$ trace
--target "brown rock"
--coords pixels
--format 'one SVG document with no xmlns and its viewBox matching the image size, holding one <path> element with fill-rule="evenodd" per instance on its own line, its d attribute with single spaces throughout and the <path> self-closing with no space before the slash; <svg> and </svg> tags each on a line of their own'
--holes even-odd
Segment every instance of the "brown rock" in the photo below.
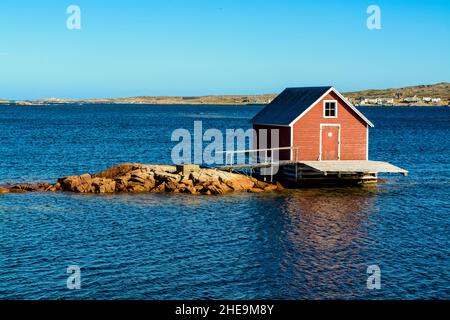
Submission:
<svg viewBox="0 0 450 320">
<path fill-rule="evenodd" d="M 59 184 L 60 182 L 61 188 L 62 190 L 67 191 L 78 192 L 82 193 L 91 192 L 92 184 L 92 179 L 90 175 L 88 174 L 84 174 L 80 176 L 73 176 L 65 177 L 58 179 Z"/>
<path fill-rule="evenodd" d="M 145 192 L 150 191 L 142 184 L 137 183 L 133 182 L 130 182 L 126 188 L 127 190 L 127 192 L 137 193 L 141 192 Z"/>
<path fill-rule="evenodd" d="M 176 182 L 176 183 L 180 181 L 181 180 L 181 176 L 177 174 L 170 173 L 165 171 L 156 171 L 155 170 L 154 175 L 155 180 L 159 181 L 163 181 L 165 182 L 170 180 Z"/>
<path fill-rule="evenodd" d="M 181 165 L 176 165 L 176 171 L 181 173 L 184 175 L 189 175 L 190 172 L 198 172 L 200 169 L 199 165 L 191 164 L 183 164 Z"/>
<path fill-rule="evenodd" d="M 123 176 L 115 179 L 116 183 L 116 187 L 115 191 L 118 192 L 127 192 L 128 181 L 129 177 L 127 176 Z"/>
<path fill-rule="evenodd" d="M 0 187 L 0 194 L 7 193 L 11 192 L 10 191 L 10 189 L 2 187 Z"/>
<path fill-rule="evenodd" d="M 214 182 L 210 184 L 205 187 L 212 193 L 210 194 L 224 194 L 232 191 L 232 189 L 225 184 L 223 183 L 218 182 Z"/>
<path fill-rule="evenodd" d="M 280 191 L 286 189 L 282 186 L 283 185 L 278 182 L 276 182 L 277 189 L 280 190 Z"/>
<path fill-rule="evenodd" d="M 193 181 L 188 178 L 190 177 L 182 177 L 181 181 L 180 182 L 187 186 L 194 186 L 194 182 Z"/>
<path fill-rule="evenodd" d="M 10 193 L 28 193 L 29 191 L 21 189 L 19 189 L 11 188 L 10 191 Z"/>
<path fill-rule="evenodd" d="M 178 183 L 177 179 L 174 179 L 170 178 L 165 181 L 165 190 L 171 192 L 169 191 L 174 191 L 174 190 L 178 189 Z"/>
<path fill-rule="evenodd" d="M 192 186 L 187 186 L 186 188 L 189 192 L 191 194 L 198 194 L 198 192 L 196 188 Z"/>
<path fill-rule="evenodd" d="M 101 178 L 114 179 L 127 173 L 133 170 L 133 168 L 138 168 L 136 167 L 140 165 L 132 164 L 127 164 L 121 164 L 107 169 L 99 173 L 93 175 L 94 178 Z"/>
<path fill-rule="evenodd" d="M 198 184 L 203 185 L 212 183 L 218 180 L 219 179 L 214 179 L 212 175 L 210 174 L 205 170 L 201 172 L 191 172 L 190 176 L 190 180 L 192 180 L 194 184 Z"/>
<path fill-rule="evenodd" d="M 165 192 L 165 183 L 163 182 L 161 183 L 151 190 L 151 192 L 159 193 L 161 192 Z"/>
<path fill-rule="evenodd" d="M 263 189 L 268 186 L 268 184 L 262 181 L 257 180 L 256 184 L 255 182 L 255 187 L 262 189 Z"/>
<path fill-rule="evenodd" d="M 253 193 L 259 193 L 264 191 L 263 189 L 257 188 L 251 188 L 247 191 Z"/>
<path fill-rule="evenodd" d="M 197 192 L 200 192 L 204 190 L 205 188 L 203 186 L 199 185 L 194 187 Z"/>
<path fill-rule="evenodd" d="M 19 184 L 15 184 L 10 188 L 10 192 L 18 192 L 22 191 L 24 192 L 28 192 L 45 191 L 50 185 L 47 183 L 21 183 Z"/>
<path fill-rule="evenodd" d="M 278 189 L 277 185 L 273 184 L 271 184 L 267 185 L 264 189 L 264 191 L 274 191 Z"/>
<path fill-rule="evenodd" d="M 85 174 L 78 176 L 69 176 L 60 178 L 56 184 L 52 185 L 47 183 L 17 184 L 0 189 L 0 193 L 10 192 L 51 191 L 61 190 L 65 191 L 89 193 L 136 192 L 180 192 L 194 194 L 223 194 L 235 191 L 242 191 L 257 192 L 279 190 L 285 189 L 279 184 L 270 184 L 242 174 L 233 173 L 212 169 L 202 169 L 197 166 L 191 167 L 183 167 L 182 173 L 177 173 L 177 167 L 173 166 L 163 165 L 122 164 L 93 175 Z"/>
<path fill-rule="evenodd" d="M 233 173 L 220 172 L 218 173 L 219 179 L 220 181 L 224 183 L 235 191 L 243 191 L 247 190 L 251 188 L 255 185 L 254 181 L 251 178 L 244 175 L 237 174 Z"/>
<path fill-rule="evenodd" d="M 116 183 L 115 181 L 111 179 L 101 178 L 93 178 L 91 184 L 91 189 L 86 192 L 105 193 L 113 193 L 115 190 Z"/>
</svg>

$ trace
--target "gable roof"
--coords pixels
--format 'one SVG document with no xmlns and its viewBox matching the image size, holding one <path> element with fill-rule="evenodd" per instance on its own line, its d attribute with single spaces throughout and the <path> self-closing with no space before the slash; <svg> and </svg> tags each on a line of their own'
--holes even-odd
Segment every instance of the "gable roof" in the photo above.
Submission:
<svg viewBox="0 0 450 320">
<path fill-rule="evenodd" d="M 251 123 L 256 124 L 276 125 L 285 126 L 290 126 L 301 117 L 320 100 L 330 92 L 332 91 L 338 95 L 360 118 L 370 126 L 373 127 L 373 124 L 332 86 L 324 86 L 320 87 L 311 87 L 287 88 L 282 92 L 269 104 L 267 106 L 251 119 Z"/>
</svg>

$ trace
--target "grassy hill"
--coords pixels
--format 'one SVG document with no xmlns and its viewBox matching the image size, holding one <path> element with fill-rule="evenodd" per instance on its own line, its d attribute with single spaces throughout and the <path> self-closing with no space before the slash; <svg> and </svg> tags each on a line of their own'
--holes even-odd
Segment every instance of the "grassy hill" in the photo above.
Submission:
<svg viewBox="0 0 450 320">
<path fill-rule="evenodd" d="M 450 101 L 450 83 L 444 82 L 430 85 L 421 85 L 396 88 L 381 89 L 373 90 L 375 89 L 352 92 L 347 92 L 343 95 L 353 100 L 364 98 L 392 98 L 400 100 L 404 98 L 417 96 L 418 98 L 429 97 L 439 97 L 445 102 Z"/>
<path fill-rule="evenodd" d="M 16 104 L 23 105 L 48 104 L 83 103 L 108 104 L 112 103 L 123 104 L 222 104 L 234 105 L 257 104 L 268 104 L 278 95 L 276 94 L 247 95 L 219 95 L 197 96 L 147 96 L 116 98 L 85 99 L 77 100 L 72 100 L 57 98 L 40 99 L 35 101 L 16 101 Z M 349 92 L 343 93 L 346 98 L 353 102 L 363 99 L 390 98 L 394 99 L 394 105 L 418 105 L 422 104 L 429 105 L 447 105 L 450 100 L 450 83 L 444 82 L 436 84 L 412 86 L 399 88 L 377 89 Z M 421 103 L 423 97 L 441 98 L 443 102 L 437 103 L 432 102 L 428 103 Z M 421 102 L 408 103 L 403 102 L 403 98 L 417 97 Z"/>
</svg>

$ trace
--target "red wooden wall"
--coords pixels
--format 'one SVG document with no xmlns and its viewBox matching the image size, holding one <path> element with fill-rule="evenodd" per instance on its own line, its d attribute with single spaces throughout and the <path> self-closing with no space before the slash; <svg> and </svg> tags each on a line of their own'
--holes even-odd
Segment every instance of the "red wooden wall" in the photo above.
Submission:
<svg viewBox="0 0 450 320">
<path fill-rule="evenodd" d="M 267 129 L 267 148 L 272 148 L 271 138 L 270 140 L 271 135 L 270 130 L 275 129 L 279 130 L 279 147 L 289 147 L 291 144 L 290 139 L 291 141 L 291 128 L 288 126 L 284 126 L 262 125 L 253 125 L 253 127 L 256 131 L 258 136 L 258 146 L 254 145 L 253 144 L 253 148 L 258 149 L 262 149 L 260 142 L 259 133 L 259 129 Z M 280 150 L 279 153 L 279 160 L 290 160 L 290 151 L 286 150 Z"/>
<path fill-rule="evenodd" d="M 293 125 L 293 145 L 299 147 L 299 160 L 319 160 L 320 146 L 320 124 L 340 124 L 340 160 L 366 160 L 367 132 L 367 128 L 366 123 L 333 92 L 331 92 L 320 101 Z M 337 100 L 338 106 L 338 118 L 323 118 L 323 100 Z"/>
</svg>

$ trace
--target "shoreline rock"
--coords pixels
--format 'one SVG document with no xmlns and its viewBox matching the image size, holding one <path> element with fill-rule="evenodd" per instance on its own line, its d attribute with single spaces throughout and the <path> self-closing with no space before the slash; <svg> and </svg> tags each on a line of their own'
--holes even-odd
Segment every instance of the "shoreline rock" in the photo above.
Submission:
<svg viewBox="0 0 450 320">
<path fill-rule="evenodd" d="M 165 192 L 194 194 L 215 195 L 237 192 L 250 192 L 255 193 L 277 191 L 285 189 L 280 183 L 273 184 L 261 181 L 253 177 L 249 177 L 242 174 L 234 173 L 212 169 L 206 169 L 193 165 L 179 166 L 135 164 L 120 164 L 94 174 L 84 174 L 77 176 L 67 176 L 59 178 L 57 182 L 53 184 L 43 182 L 11 184 L 0 188 L 0 193 L 47 192 L 63 191 L 81 193 L 138 193 L 142 192 L 159 193 Z"/>
</svg>

